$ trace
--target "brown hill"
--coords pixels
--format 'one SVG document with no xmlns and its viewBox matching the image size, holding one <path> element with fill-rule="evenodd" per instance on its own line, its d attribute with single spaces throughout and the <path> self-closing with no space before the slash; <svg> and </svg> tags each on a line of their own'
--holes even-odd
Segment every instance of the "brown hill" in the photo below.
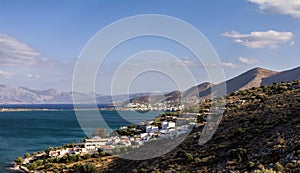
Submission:
<svg viewBox="0 0 300 173">
<path fill-rule="evenodd" d="M 299 67 L 289 70 L 281 72 L 275 75 L 271 76 L 267 78 L 264 78 L 262 81 L 262 85 L 272 84 L 273 83 L 286 82 L 300 79 L 300 67 Z"/>
<path fill-rule="evenodd" d="M 183 98 L 188 98 L 192 99 L 195 98 L 199 98 L 199 93 L 203 92 L 204 91 L 213 86 L 213 84 L 209 82 L 206 82 L 199 85 L 195 86 L 194 86 L 183 92 Z"/>
<path fill-rule="evenodd" d="M 152 103 L 150 104 L 161 102 L 172 100 L 173 101 L 184 99 L 190 99 L 188 100 L 200 98 L 199 97 L 199 93 L 200 93 L 206 90 L 212 86 L 214 85 L 208 82 L 206 82 L 199 85 L 195 86 L 194 86 L 183 92 L 177 91 L 179 90 L 173 91 L 164 95 L 160 95 L 150 94 L 145 96 L 133 98 L 128 102 L 135 103 Z"/>
<path fill-rule="evenodd" d="M 265 78 L 278 74 L 278 72 L 265 69 L 261 68 L 254 68 L 240 75 L 229 80 L 225 83 L 221 83 L 210 88 L 200 93 L 199 94 L 200 97 L 204 97 L 211 96 L 212 91 L 215 91 L 213 95 L 224 95 L 224 91 L 225 85 L 226 83 L 226 94 L 229 94 L 235 91 L 248 89 L 254 87 L 258 87 L 262 85 L 262 80 Z"/>
</svg>

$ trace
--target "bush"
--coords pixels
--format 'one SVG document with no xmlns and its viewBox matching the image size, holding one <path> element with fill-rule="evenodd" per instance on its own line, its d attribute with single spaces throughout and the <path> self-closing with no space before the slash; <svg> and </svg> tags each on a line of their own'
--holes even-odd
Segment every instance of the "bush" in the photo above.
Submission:
<svg viewBox="0 0 300 173">
<path fill-rule="evenodd" d="M 22 157 L 17 157 L 15 160 L 16 164 L 18 165 L 22 165 L 24 161 Z"/>
<path fill-rule="evenodd" d="M 284 172 L 284 167 L 278 162 L 276 162 L 275 165 L 275 170 L 279 172 Z"/>
<path fill-rule="evenodd" d="M 82 169 L 82 167 L 83 165 L 79 163 L 76 164 L 71 168 L 75 171 Z"/>
<path fill-rule="evenodd" d="M 91 157 L 91 155 L 89 154 L 85 154 L 83 157 L 83 159 L 90 159 Z"/>
<path fill-rule="evenodd" d="M 251 161 L 248 163 L 248 167 L 251 168 L 253 168 L 255 165 L 255 163 Z"/>
<path fill-rule="evenodd" d="M 100 156 L 98 152 L 91 155 L 93 156 L 91 157 L 95 158 L 99 158 Z"/>
<path fill-rule="evenodd" d="M 110 154 L 103 151 L 100 151 L 99 154 L 101 157 L 108 156 Z"/>
<path fill-rule="evenodd" d="M 43 166 L 47 169 L 51 168 L 55 165 L 52 163 L 47 163 Z"/>
<path fill-rule="evenodd" d="M 93 173 L 97 172 L 96 166 L 95 165 L 91 163 L 88 163 L 84 165 L 83 164 L 81 172 L 84 173 Z"/>
<path fill-rule="evenodd" d="M 246 132 L 246 129 L 244 128 L 240 128 L 236 129 L 236 131 L 234 133 L 234 135 L 240 135 Z"/>
<path fill-rule="evenodd" d="M 71 156 L 70 154 L 68 158 L 70 162 L 76 162 L 77 160 L 77 159 L 76 155 L 71 154 Z"/>
<path fill-rule="evenodd" d="M 36 170 L 38 166 L 37 165 L 34 161 L 33 163 L 30 163 L 27 168 L 30 170 Z"/>
<path fill-rule="evenodd" d="M 39 166 L 43 165 L 43 160 L 37 160 L 33 162 L 37 164 L 37 166 Z"/>
<path fill-rule="evenodd" d="M 236 149 L 232 149 L 230 150 L 230 154 L 231 158 L 235 158 L 233 159 L 238 158 L 240 162 L 242 159 L 243 158 L 247 155 L 247 150 L 243 148 L 238 148 Z"/>
<path fill-rule="evenodd" d="M 70 161 L 67 155 L 65 155 L 58 161 L 56 162 L 58 163 L 69 163 Z M 57 159 L 59 159 L 58 157 Z"/>
<path fill-rule="evenodd" d="M 30 153 L 27 153 L 23 156 L 26 158 L 30 158 L 31 154 L 30 156 Z"/>
<path fill-rule="evenodd" d="M 184 150 L 181 150 L 177 152 L 177 156 L 182 157 L 184 158 L 186 162 L 189 162 L 193 160 L 194 159 L 192 154 L 189 153 Z"/>
</svg>

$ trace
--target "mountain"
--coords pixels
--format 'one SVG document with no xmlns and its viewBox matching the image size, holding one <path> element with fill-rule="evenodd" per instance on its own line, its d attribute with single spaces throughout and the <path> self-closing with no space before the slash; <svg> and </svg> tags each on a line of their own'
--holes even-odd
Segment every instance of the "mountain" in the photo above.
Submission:
<svg viewBox="0 0 300 173">
<path fill-rule="evenodd" d="M 226 83 L 226 94 L 229 94 L 235 91 L 249 89 L 253 87 L 258 87 L 262 85 L 262 81 L 266 78 L 279 74 L 279 72 L 269 70 L 261 68 L 258 67 L 250 70 L 229 80 L 228 79 L 225 83 L 221 83 L 217 85 L 215 85 L 202 92 L 200 90 L 199 95 L 201 97 L 205 97 L 210 96 L 212 92 L 210 91 L 217 91 L 213 94 L 215 95 L 222 95 L 222 91 Z"/>
<path fill-rule="evenodd" d="M 98 104 L 112 104 L 114 100 L 114 102 L 123 102 L 129 99 L 146 95 L 148 95 L 151 93 L 141 93 L 117 95 L 115 96 L 100 95 L 96 93 L 91 93 L 87 94 L 75 92 L 62 92 L 54 89 L 40 90 L 36 90 L 25 87 L 14 87 L 6 86 L 0 83 L 0 104 L 72 104 L 73 100 L 72 93 L 77 99 L 75 100 L 80 100 L 80 103 L 91 103 L 94 94 L 96 96 L 96 100 Z"/>
<path fill-rule="evenodd" d="M 196 97 L 197 98 L 199 97 L 199 93 L 204 91 L 208 89 L 213 86 L 213 84 L 209 82 L 205 82 L 201 84 L 190 88 L 188 90 L 184 91 L 182 95 L 184 99 L 185 98 L 191 98 L 191 99 Z"/>
<path fill-rule="evenodd" d="M 172 100 L 179 100 L 182 98 L 184 98 L 188 100 L 192 100 L 198 98 L 199 96 L 199 92 L 202 92 L 213 86 L 213 84 L 208 82 L 206 82 L 199 85 L 191 87 L 191 88 L 181 93 L 181 92 L 177 90 L 175 91 L 170 92 L 164 95 L 157 95 L 153 94 L 149 95 L 144 95 L 146 96 L 133 98 L 128 102 L 135 103 L 149 103 L 153 104 L 154 103 L 167 101 Z"/>
<path fill-rule="evenodd" d="M 300 67 L 285 71 L 281 72 L 274 71 L 258 67 L 250 70 L 222 83 L 215 85 L 208 82 L 203 83 L 197 86 L 194 86 L 185 91 L 181 93 L 178 91 L 174 91 L 167 94 L 165 96 L 161 96 L 156 100 L 160 102 L 171 100 L 176 100 L 180 99 L 187 100 L 191 100 L 199 98 L 208 98 L 212 95 L 212 91 L 214 91 L 214 96 L 219 95 L 223 95 L 222 92 L 226 83 L 226 94 L 229 94 L 235 91 L 250 89 L 250 88 L 255 87 L 263 86 L 269 84 L 276 83 L 284 81 L 285 82 L 300 79 Z M 141 97 L 135 98 L 130 100 L 130 102 L 146 102 L 150 99 L 147 97 Z"/>
<path fill-rule="evenodd" d="M 263 85 L 271 84 L 273 83 L 286 82 L 295 80 L 300 79 L 300 67 L 299 67 L 289 70 L 281 72 L 276 75 L 263 79 L 262 84 Z"/>
<path fill-rule="evenodd" d="M 0 94 L 1 104 L 28 104 L 49 103 L 72 103 L 72 100 L 71 93 L 64 92 L 60 92 L 56 90 L 52 89 L 40 91 L 38 90 L 34 90 L 29 88 L 23 87 L 11 87 L 3 85 L 1 85 L 0 88 Z"/>
</svg>

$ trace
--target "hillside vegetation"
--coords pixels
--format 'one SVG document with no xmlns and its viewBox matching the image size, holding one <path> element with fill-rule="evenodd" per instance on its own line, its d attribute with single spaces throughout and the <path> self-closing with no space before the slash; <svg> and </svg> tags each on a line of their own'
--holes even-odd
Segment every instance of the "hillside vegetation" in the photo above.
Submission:
<svg viewBox="0 0 300 173">
<path fill-rule="evenodd" d="M 133 161 L 121 159 L 115 159 L 107 169 L 99 169 L 100 172 L 202 172 L 296 172 L 300 172 L 300 80 L 292 82 L 275 84 L 268 86 L 264 86 L 235 92 L 226 97 L 228 102 L 225 113 L 216 133 L 210 141 L 204 145 L 199 145 L 198 140 L 202 129 L 195 129 L 187 138 L 187 139 L 174 150 L 163 156 L 149 160 L 141 161 Z"/>
<path fill-rule="evenodd" d="M 210 141 L 203 145 L 199 145 L 199 138 L 202 132 L 203 126 L 193 129 L 184 141 L 173 150 L 166 154 L 159 157 L 147 160 L 138 160 L 140 161 L 122 159 L 115 156 L 108 156 L 103 152 L 76 158 L 72 156 L 60 159 L 60 161 L 41 161 L 47 163 L 43 166 L 34 166 L 40 172 L 129 172 L 203 172 L 249 172 L 262 173 L 283 172 L 300 173 L 300 80 L 291 82 L 281 83 L 248 89 L 234 92 L 226 97 L 227 104 L 223 118 L 216 132 Z M 157 150 L 152 152 L 160 152 L 161 145 L 156 145 Z M 200 107 L 204 107 L 211 103 L 204 102 Z"/>
</svg>

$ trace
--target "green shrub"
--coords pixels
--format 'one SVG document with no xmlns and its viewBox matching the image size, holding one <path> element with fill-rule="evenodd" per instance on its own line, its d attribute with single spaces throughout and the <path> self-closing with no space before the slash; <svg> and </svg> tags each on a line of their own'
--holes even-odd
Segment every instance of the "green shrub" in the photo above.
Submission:
<svg viewBox="0 0 300 173">
<path fill-rule="evenodd" d="M 283 165 L 282 165 L 278 162 L 276 162 L 275 165 L 275 170 L 279 172 L 284 172 L 284 168 Z"/>
<path fill-rule="evenodd" d="M 255 165 L 255 163 L 251 161 L 248 163 L 248 167 L 251 168 L 253 168 Z"/>
<path fill-rule="evenodd" d="M 52 163 L 47 163 L 43 166 L 47 169 L 51 168 L 55 165 Z"/>
<path fill-rule="evenodd" d="M 17 157 L 15 160 L 16 164 L 18 165 L 22 165 L 24 161 L 25 160 L 21 157 Z"/>
<path fill-rule="evenodd" d="M 238 148 L 236 149 L 232 149 L 230 150 L 230 154 L 231 158 L 238 158 L 239 160 L 243 160 L 241 159 L 247 155 L 247 150 L 243 148 Z"/>
<path fill-rule="evenodd" d="M 192 154 L 191 154 L 184 150 L 181 150 L 177 152 L 177 156 L 182 157 L 184 158 L 186 162 L 190 162 L 191 161 L 194 159 Z"/>
<path fill-rule="evenodd" d="M 71 155 L 70 154 L 68 158 L 70 162 L 76 162 L 77 160 L 77 159 L 76 155 L 72 154 Z"/>
<path fill-rule="evenodd" d="M 71 168 L 74 168 L 72 169 L 76 171 L 82 169 L 82 167 L 83 165 L 79 163 L 77 163 Z"/>
<path fill-rule="evenodd" d="M 89 154 L 85 154 L 83 157 L 83 159 L 90 159 L 91 157 L 91 155 Z"/>
<path fill-rule="evenodd" d="M 30 158 L 31 157 L 30 153 L 27 153 L 23 156 L 26 158 Z"/>
<path fill-rule="evenodd" d="M 83 164 L 81 171 L 83 173 L 93 173 L 97 172 L 96 166 L 92 163 L 88 163 L 84 165 Z"/>
<path fill-rule="evenodd" d="M 38 166 L 37 165 L 34 161 L 33 163 L 30 163 L 27 168 L 32 171 L 32 170 L 36 170 Z"/>
<path fill-rule="evenodd" d="M 44 161 L 42 160 L 37 160 L 33 162 L 37 164 L 37 166 L 39 166 L 43 165 Z"/>
</svg>

